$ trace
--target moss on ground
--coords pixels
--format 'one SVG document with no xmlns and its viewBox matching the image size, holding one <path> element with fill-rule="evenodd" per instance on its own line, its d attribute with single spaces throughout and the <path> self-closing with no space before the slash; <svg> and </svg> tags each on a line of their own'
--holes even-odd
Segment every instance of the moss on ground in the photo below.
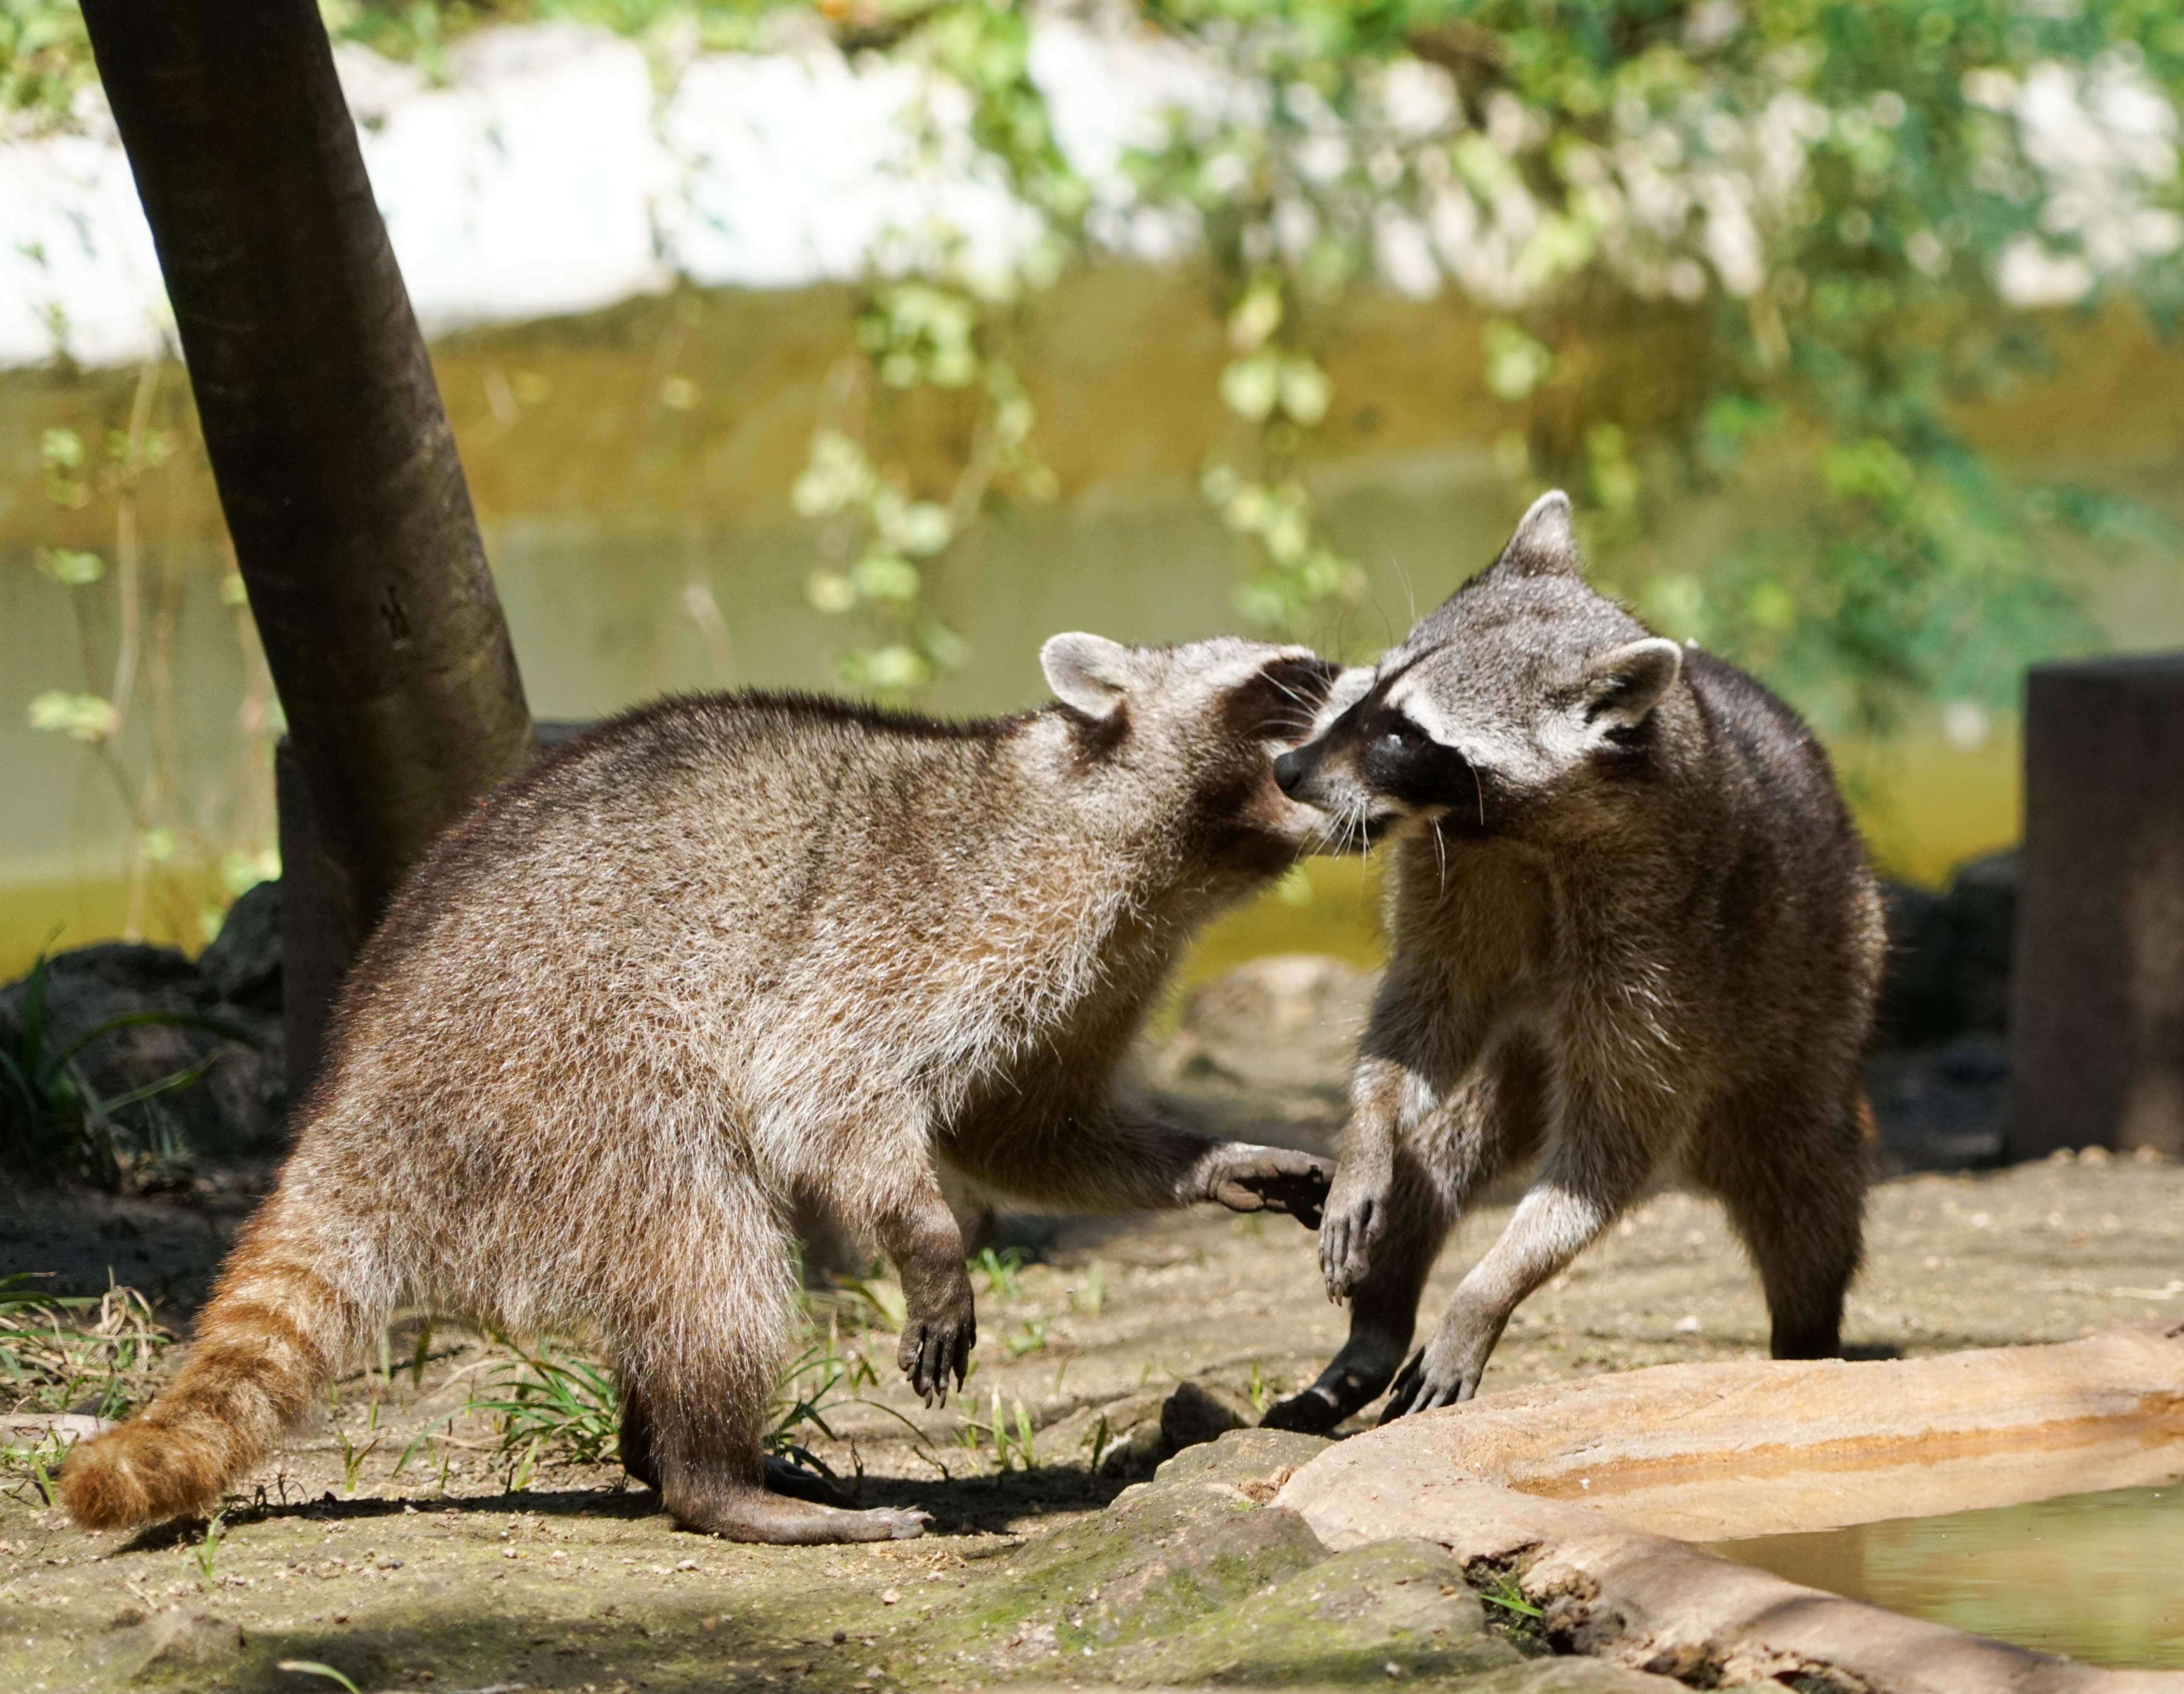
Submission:
<svg viewBox="0 0 2184 1694">
<path fill-rule="evenodd" d="M 1021 1684 L 1301 1686 L 1402 1682 L 1512 1694 L 1673 1687 L 1646 1678 L 1556 1680 L 1494 1634 L 1451 1556 L 1424 1543 L 1394 1544 L 1332 1557 L 1296 1514 L 1263 1503 L 1289 1470 L 1325 1445 L 1310 1438 L 1252 1429 L 1185 1452 L 1101 1510 L 1068 1515 L 1023 1537 L 971 1534 L 867 1548 L 755 1549 L 682 1535 L 649 1512 L 649 1495 L 532 1496 L 515 1512 L 489 1503 L 326 1502 L 238 1515 L 205 1565 L 197 1533 L 152 1535 L 108 1552 L 37 1602 L 0 1602 L 0 1681 L 27 1693 L 138 1688 L 303 1694 L 338 1686 L 280 1664 L 312 1660 L 336 1668 L 362 1690 L 689 1691 L 794 1686 L 820 1694 Z"/>
</svg>

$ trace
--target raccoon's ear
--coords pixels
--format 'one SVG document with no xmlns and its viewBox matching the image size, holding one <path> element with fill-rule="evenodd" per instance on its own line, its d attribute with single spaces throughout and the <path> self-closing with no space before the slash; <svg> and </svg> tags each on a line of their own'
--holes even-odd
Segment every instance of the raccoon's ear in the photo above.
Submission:
<svg viewBox="0 0 2184 1694">
<path fill-rule="evenodd" d="M 1104 720 L 1121 705 L 1134 676 L 1131 649 L 1121 644 L 1087 632 L 1066 632 L 1050 638 L 1040 649 L 1040 662 L 1048 684 L 1058 699 L 1090 717 Z"/>
<path fill-rule="evenodd" d="M 1598 656 L 1588 668 L 1584 688 L 1586 726 L 1599 736 L 1638 726 L 1658 704 L 1680 677 L 1683 649 L 1673 640 L 1655 637 L 1625 644 Z"/>
<path fill-rule="evenodd" d="M 1521 520 L 1492 568 L 1496 573 L 1506 576 L 1582 575 L 1582 568 L 1572 525 L 1572 509 L 1567 494 L 1554 489 L 1535 500 Z"/>
</svg>

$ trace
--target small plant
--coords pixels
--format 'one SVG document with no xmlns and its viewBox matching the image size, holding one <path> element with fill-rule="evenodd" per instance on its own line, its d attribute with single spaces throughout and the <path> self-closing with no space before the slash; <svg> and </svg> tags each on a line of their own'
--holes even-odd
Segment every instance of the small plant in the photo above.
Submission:
<svg viewBox="0 0 2184 1694">
<path fill-rule="evenodd" d="M 865 1387 L 878 1387 L 877 1374 L 863 1353 L 841 1351 L 836 1329 L 831 1323 L 825 1336 L 807 1347 L 778 1377 L 770 1426 L 762 1440 L 768 1453 L 827 1469 L 795 1437 L 807 1425 L 832 1440 L 836 1435 L 825 1419 L 827 1411 L 859 1400 Z"/>
<path fill-rule="evenodd" d="M 864 1317 L 868 1327 L 881 1329 L 891 1334 L 900 1334 L 906 1320 L 906 1308 L 902 1289 L 894 1279 L 878 1275 L 861 1279 L 839 1278 L 838 1286 Z"/>
<path fill-rule="evenodd" d="M 1029 1256 L 1020 1248 L 1010 1247 L 997 1251 L 990 1246 L 983 1249 L 969 1261 L 969 1267 L 985 1278 L 987 1295 L 997 1298 L 1014 1298 L 1021 1293 L 1021 1272 L 1029 1262 Z"/>
<path fill-rule="evenodd" d="M 1466 1572 L 1467 1580 L 1485 1605 L 1494 1609 L 1487 1614 L 1490 1624 L 1521 1646 L 1543 1649 L 1547 1644 L 1542 1624 L 1543 1610 L 1525 1598 L 1514 1571 L 1480 1562 Z"/>
<path fill-rule="evenodd" d="M 958 1443 L 970 1452 L 980 1452 L 987 1442 L 991 1444 L 993 1468 L 999 1473 L 1017 1468 L 1029 1470 L 1036 1468 L 1035 1435 L 1027 1410 L 1020 1397 L 1014 1403 L 1012 1424 L 1004 1415 L 999 1387 L 993 1390 L 987 1418 L 983 1422 L 965 1416 L 957 1435 Z"/>
<path fill-rule="evenodd" d="M 1260 1362 L 1255 1359 L 1251 1362 L 1247 1391 L 1249 1401 L 1255 1413 L 1263 1415 L 1276 1394 L 1273 1385 L 1263 1375 Z"/>
<path fill-rule="evenodd" d="M 49 1431 L 31 1441 L 10 1441 L 0 1445 L 0 1474 L 28 1477 L 36 1487 L 41 1504 L 51 1505 L 55 1496 L 51 1474 L 68 1452 L 68 1445 L 56 1431 Z"/>
<path fill-rule="evenodd" d="M 355 1683 L 338 1669 L 320 1662 L 295 1659 L 278 1661 L 278 1669 L 283 1671 L 314 1676 L 335 1682 L 351 1694 L 361 1694 Z"/>
<path fill-rule="evenodd" d="M 172 1184 L 188 1167 L 188 1151 L 173 1117 L 154 1104 L 157 1097 L 191 1086 L 201 1079 L 220 1055 L 217 1049 L 165 1078 L 108 1098 L 98 1095 L 77 1062 L 80 1055 L 98 1039 L 124 1028 L 143 1025 L 192 1028 L 248 1043 L 242 1032 L 192 1014 L 152 1011 L 129 1013 L 106 1020 L 64 1046 L 52 1041 L 46 1016 L 50 961 L 41 952 L 25 981 L 20 1031 L 14 1051 L 0 1050 L 0 1163 L 41 1174 L 76 1174 L 112 1190 L 152 1189 Z M 118 1115 L 131 1107 L 142 1107 L 132 1126 Z"/>
<path fill-rule="evenodd" d="M 217 1555 L 226 1534 L 223 1512 L 216 1511 L 210 1518 L 202 1538 L 191 1550 L 192 1559 L 198 1568 L 202 1584 L 209 1587 L 215 1582 Z"/>
<path fill-rule="evenodd" d="M 151 1394 L 160 1357 L 174 1338 L 153 1320 L 148 1303 L 136 1290 L 116 1286 L 100 1297 L 43 1295 L 31 1288 L 31 1274 L 0 1276 L 0 1392 L 12 1396 L 12 1409 L 57 1413 L 86 1405 L 95 1416 L 110 1418 L 124 1415 Z M 81 1319 L 96 1309 L 87 1326 Z"/>
<path fill-rule="evenodd" d="M 1030 1352 L 1045 1351 L 1047 1347 L 1046 1323 L 1044 1319 L 1026 1319 L 1017 1335 L 1003 1336 L 1004 1346 L 1012 1357 L 1020 1357 Z"/>
<path fill-rule="evenodd" d="M 1106 1293 L 1106 1284 L 1102 1268 L 1095 1264 L 1090 1268 L 1083 1286 L 1070 1292 L 1069 1301 L 1072 1308 L 1085 1315 L 1097 1317 L 1102 1310 Z"/>
<path fill-rule="evenodd" d="M 619 1394 L 613 1375 L 604 1365 L 575 1353 L 543 1346 L 534 1353 L 504 1339 L 520 1362 L 502 1369 L 493 1384 L 499 1397 L 480 1400 L 471 1408 L 496 1414 L 501 1422 L 497 1457 L 513 1460 L 511 1476 L 519 1470 L 526 1485 L 543 1458 L 575 1464 L 596 1464 L 616 1449 L 619 1433 Z"/>
<path fill-rule="evenodd" d="M 333 1427 L 335 1438 L 342 1456 L 345 1493 L 354 1496 L 362 1465 L 381 1442 L 377 1429 L 381 1402 L 376 1394 L 370 1401 L 365 1432 L 373 1438 L 359 1448 L 345 1429 L 339 1424 L 337 1390 L 330 1386 L 329 1399 L 337 1413 Z"/>
<path fill-rule="evenodd" d="M 441 1448 L 438 1469 L 442 1488 L 445 1487 L 451 1444 L 445 1433 L 451 1424 L 476 1409 L 475 1400 L 467 1398 L 464 1406 L 440 1415 L 429 1422 L 404 1447 L 393 1468 L 391 1477 L 398 1479 L 419 1449 L 435 1439 L 439 1440 Z"/>
<path fill-rule="evenodd" d="M 1082 1443 L 1089 1452 L 1089 1468 L 1096 1473 L 1106 1453 L 1113 1442 L 1114 1436 L 1106 1416 L 1102 1413 L 1093 1428 L 1088 1431 Z"/>
</svg>

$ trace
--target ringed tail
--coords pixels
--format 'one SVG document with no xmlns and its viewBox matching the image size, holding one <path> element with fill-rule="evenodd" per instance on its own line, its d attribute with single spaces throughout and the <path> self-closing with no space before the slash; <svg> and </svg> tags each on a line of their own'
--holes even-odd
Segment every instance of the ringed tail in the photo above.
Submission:
<svg viewBox="0 0 2184 1694">
<path fill-rule="evenodd" d="M 326 1261 L 305 1237 L 284 1227 L 278 1195 L 250 1223 L 224 1268 L 213 1298 L 203 1310 L 184 1368 L 150 1405 L 123 1424 L 79 1445 L 66 1459 L 58 1484 L 60 1502 L 79 1526 L 112 1530 L 208 1511 L 263 1458 L 361 1340 L 371 1314 L 319 1268 Z"/>
</svg>

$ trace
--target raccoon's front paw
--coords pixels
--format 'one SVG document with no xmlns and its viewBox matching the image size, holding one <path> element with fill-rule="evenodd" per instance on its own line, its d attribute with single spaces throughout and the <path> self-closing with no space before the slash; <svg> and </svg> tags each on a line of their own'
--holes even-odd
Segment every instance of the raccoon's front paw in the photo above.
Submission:
<svg viewBox="0 0 2184 1694">
<path fill-rule="evenodd" d="M 946 1404 L 950 1374 L 958 1390 L 966 1379 L 977 1333 L 974 1307 L 967 1278 L 958 1299 L 933 1312 L 911 1312 L 905 1319 L 898 1352 L 900 1366 L 928 1407 Z"/>
<path fill-rule="evenodd" d="M 1326 1204 L 1319 1236 L 1319 1257 L 1329 1299 L 1338 1301 L 1351 1296 L 1363 1284 L 1369 1272 L 1372 1251 L 1385 1229 L 1386 1205 L 1384 1193 L 1367 1184 L 1350 1185 L 1339 1177 Z"/>
<path fill-rule="evenodd" d="M 1218 1148 L 1204 1174 L 1202 1196 L 1240 1212 L 1268 1211 L 1287 1212 L 1309 1228 L 1318 1225 L 1334 1170 L 1328 1162 L 1308 1154 L 1288 1149 L 1240 1145 Z"/>
<path fill-rule="evenodd" d="M 1379 1420 L 1383 1424 L 1406 1414 L 1468 1401 L 1476 1395 L 1486 1363 L 1501 1334 L 1502 1322 L 1485 1313 L 1459 1309 L 1449 1312 L 1426 1346 L 1407 1362 L 1392 1385 Z"/>
</svg>

